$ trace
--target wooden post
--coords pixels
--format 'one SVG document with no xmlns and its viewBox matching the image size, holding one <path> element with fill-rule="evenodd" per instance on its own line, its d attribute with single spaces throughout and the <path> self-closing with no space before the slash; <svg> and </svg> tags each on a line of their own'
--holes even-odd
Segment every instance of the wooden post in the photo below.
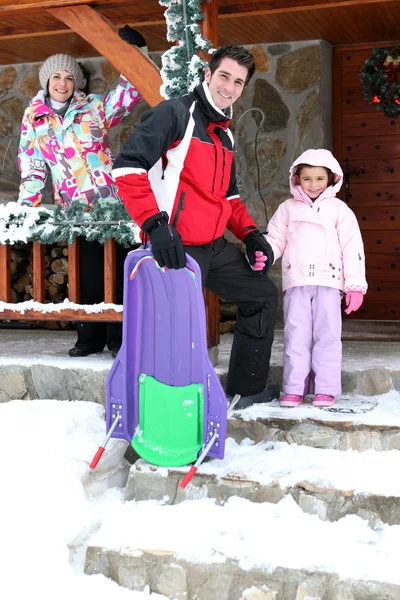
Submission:
<svg viewBox="0 0 400 600">
<path fill-rule="evenodd" d="M 205 290 L 205 295 L 207 326 L 207 344 L 209 348 L 218 345 L 220 340 L 219 328 L 220 314 L 220 308 L 219 297 L 209 290 Z M 206 15 L 201 24 L 202 35 L 210 41 L 214 48 L 218 48 L 218 0 L 212 0 L 209 2 L 203 0 L 202 7 L 202 12 Z M 199 52 L 200 57 L 208 63 L 211 56 L 203 52 Z"/>
<path fill-rule="evenodd" d="M 127 79 L 133 83 L 146 102 L 152 107 L 164 99 L 159 92 L 162 81 L 158 68 L 136 47 L 128 44 L 120 38 L 114 25 L 99 13 L 89 6 L 83 5 L 48 9 L 49 13 L 63 22 L 93 46 L 102 55 L 110 61 Z"/>
<path fill-rule="evenodd" d="M 11 302 L 11 273 L 10 268 L 11 254 L 9 245 L 0 245 L 0 301 L 7 302 Z"/>
<path fill-rule="evenodd" d="M 207 0 L 203 0 L 202 7 L 202 11 L 205 16 L 204 20 L 201 23 L 201 31 L 203 36 L 211 42 L 213 47 L 216 48 L 218 47 L 218 8 L 219 0 L 211 0 L 208 3 Z M 201 58 L 207 62 L 209 62 L 210 55 L 201 51 L 199 54 Z"/>
<path fill-rule="evenodd" d="M 207 323 L 207 344 L 208 348 L 218 345 L 220 339 L 219 328 L 220 316 L 219 297 L 208 289 L 206 289 L 205 292 L 206 315 Z"/>
<path fill-rule="evenodd" d="M 116 284 L 115 286 L 116 278 L 116 245 L 114 239 L 111 238 L 107 240 L 104 246 L 104 301 L 107 303 L 116 303 Z"/>
<path fill-rule="evenodd" d="M 80 241 L 78 237 L 74 237 L 74 243 L 68 246 L 68 299 L 72 302 L 79 303 L 80 299 L 80 282 L 79 267 L 80 245 Z"/>
<path fill-rule="evenodd" d="M 38 242 L 33 242 L 33 286 L 34 300 L 39 302 L 44 303 L 45 299 L 45 292 L 44 281 L 45 277 L 44 260 L 45 249 L 44 245 Z"/>
</svg>

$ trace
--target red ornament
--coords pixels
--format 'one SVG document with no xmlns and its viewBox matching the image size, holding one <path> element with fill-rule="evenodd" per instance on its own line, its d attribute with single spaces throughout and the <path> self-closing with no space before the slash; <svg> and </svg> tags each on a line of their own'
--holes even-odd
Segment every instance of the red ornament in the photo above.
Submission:
<svg viewBox="0 0 400 600">
<path fill-rule="evenodd" d="M 375 103 L 380 103 L 381 101 L 378 95 L 374 95 L 372 99 L 372 102 Z"/>
<path fill-rule="evenodd" d="M 400 105 L 400 98 L 397 98 L 394 100 L 396 104 Z"/>
</svg>

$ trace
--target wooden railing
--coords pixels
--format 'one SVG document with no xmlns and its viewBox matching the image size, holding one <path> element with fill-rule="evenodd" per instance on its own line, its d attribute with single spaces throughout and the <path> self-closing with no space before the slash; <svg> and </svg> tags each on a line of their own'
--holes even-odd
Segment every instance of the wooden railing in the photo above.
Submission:
<svg viewBox="0 0 400 600">
<path fill-rule="evenodd" d="M 32 276 L 33 300 L 47 307 L 45 311 L 40 310 L 40 307 L 21 310 L 20 303 L 11 304 L 11 247 L 7 245 L 0 245 L 0 301 L 10 305 L 0 309 L 0 319 L 7 320 L 89 321 L 112 321 L 121 322 L 123 318 L 122 311 L 110 308 L 104 309 L 100 312 L 89 312 L 83 307 L 79 309 L 80 289 L 79 264 L 79 238 L 75 238 L 74 243 L 68 246 L 68 301 L 78 304 L 78 308 L 64 307 L 60 303 L 55 310 L 48 310 L 48 305 L 45 305 L 45 289 L 44 285 L 45 277 L 44 255 L 45 245 L 33 241 L 33 272 Z M 115 283 L 116 279 L 115 242 L 112 238 L 104 244 L 104 303 L 116 304 L 116 294 Z M 207 289 L 205 295 L 207 322 L 207 339 L 208 347 L 216 346 L 219 342 L 219 298 Z"/>
</svg>

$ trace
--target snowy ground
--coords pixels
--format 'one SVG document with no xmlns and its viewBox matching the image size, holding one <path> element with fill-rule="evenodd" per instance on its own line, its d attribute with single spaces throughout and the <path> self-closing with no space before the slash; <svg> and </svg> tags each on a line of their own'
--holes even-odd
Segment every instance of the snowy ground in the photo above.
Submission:
<svg viewBox="0 0 400 600">
<path fill-rule="evenodd" d="M 51 331 L 39 329 L 35 330 L 0 329 L 0 365 L 17 364 L 27 366 L 34 364 L 42 364 L 51 365 L 61 368 L 83 368 L 92 369 L 97 371 L 111 368 L 112 362 L 111 353 L 107 350 L 101 353 L 82 358 L 72 358 L 68 357 L 68 350 L 76 343 L 76 331 Z M 343 346 L 343 352 L 342 371 L 360 371 L 370 369 L 383 368 L 390 371 L 400 370 L 399 342 L 364 342 L 344 341 Z M 216 369 L 217 374 L 227 372 L 233 336 L 229 334 L 223 334 L 219 346 L 219 357 Z M 282 365 L 283 355 L 283 332 L 278 330 L 275 334 L 275 339 L 272 350 L 271 365 Z"/>
<path fill-rule="evenodd" d="M 83 575 L 85 549 L 88 542 L 117 550 L 124 546 L 173 550 L 180 557 L 199 562 L 223 561 L 228 557 L 239 559 L 242 568 L 261 566 L 271 569 L 279 566 L 336 572 L 345 577 L 372 579 L 400 584 L 398 549 L 400 542 L 400 526 L 383 525 L 375 530 L 369 528 L 367 522 L 356 516 L 348 516 L 336 523 L 322 522 L 317 517 L 305 514 L 290 497 L 277 504 L 254 504 L 234 496 L 223 506 L 216 506 L 213 500 L 203 499 L 170 506 L 151 501 L 123 503 L 122 489 L 90 485 L 89 462 L 105 435 L 102 407 L 90 402 L 37 401 L 14 401 L 0 405 L 0 469 L 2 476 L 0 523 L 0 562 L 2 569 L 0 580 L 0 597 L 10 600 L 31 596 L 44 600 L 63 599 L 85 600 L 90 597 L 99 600 L 163 598 L 157 594 L 131 592 L 100 576 Z M 247 446 L 244 468 L 250 476 L 256 472 L 287 474 L 288 480 L 302 469 L 304 476 L 324 479 L 324 466 L 330 473 L 329 485 L 353 482 L 360 491 L 398 494 L 400 490 L 393 475 L 399 472 L 400 451 L 386 452 L 386 468 L 382 468 L 382 453 L 341 453 L 280 444 L 252 446 L 247 440 L 239 447 L 229 440 L 226 461 L 219 463 L 221 476 L 229 470 Z M 104 470 L 121 464 L 125 443 L 112 441 L 101 462 Z M 382 404 L 400 402 L 398 395 L 394 392 L 382 398 Z M 373 474 L 381 468 L 378 480 Z M 204 471 L 211 468 L 208 462 L 203 467 Z"/>
</svg>

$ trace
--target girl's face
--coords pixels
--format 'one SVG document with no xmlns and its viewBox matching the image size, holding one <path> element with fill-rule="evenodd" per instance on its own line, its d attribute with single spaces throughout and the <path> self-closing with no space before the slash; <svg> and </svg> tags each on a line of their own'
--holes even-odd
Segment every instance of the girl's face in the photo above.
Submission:
<svg viewBox="0 0 400 600">
<path fill-rule="evenodd" d="M 299 175 L 298 174 L 299 183 L 303 191 L 313 200 L 317 199 L 325 190 L 328 186 L 328 173 L 324 167 L 303 167 Z"/>
<path fill-rule="evenodd" d="M 50 99 L 61 103 L 65 102 L 72 96 L 74 89 L 74 79 L 72 75 L 67 71 L 60 70 L 62 71 L 57 71 L 51 75 L 48 85 L 49 91 Z"/>
</svg>

